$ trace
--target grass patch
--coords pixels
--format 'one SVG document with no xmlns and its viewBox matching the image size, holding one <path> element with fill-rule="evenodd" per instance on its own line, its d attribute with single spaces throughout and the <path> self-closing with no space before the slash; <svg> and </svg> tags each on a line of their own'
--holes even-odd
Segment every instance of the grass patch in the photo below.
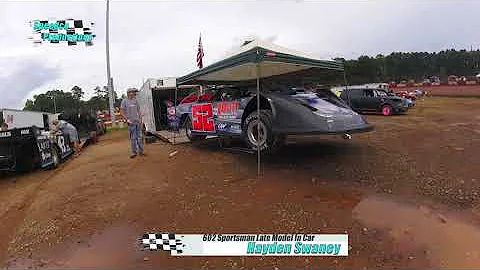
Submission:
<svg viewBox="0 0 480 270">
<path fill-rule="evenodd" d="M 128 126 L 125 126 L 121 128 L 117 128 L 107 127 L 107 132 L 113 132 L 120 131 L 124 131 L 128 130 Z"/>
</svg>

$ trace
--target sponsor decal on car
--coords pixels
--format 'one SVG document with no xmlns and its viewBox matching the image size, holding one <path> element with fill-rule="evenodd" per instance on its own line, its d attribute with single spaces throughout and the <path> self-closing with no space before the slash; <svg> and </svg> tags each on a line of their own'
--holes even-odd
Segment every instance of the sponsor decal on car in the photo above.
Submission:
<svg viewBox="0 0 480 270">
<path fill-rule="evenodd" d="M 231 132 L 234 133 L 241 133 L 241 129 L 240 125 L 236 124 L 235 124 L 231 126 Z"/>
<path fill-rule="evenodd" d="M 231 133 L 237 134 L 242 132 L 241 131 L 240 125 L 236 124 L 223 123 L 219 123 L 217 126 L 217 130 L 220 132 Z"/>
<path fill-rule="evenodd" d="M 219 123 L 217 126 L 217 130 L 220 131 L 227 131 L 229 126 L 228 124 L 224 123 Z"/>
<path fill-rule="evenodd" d="M 0 132 L 0 138 L 1 138 L 11 137 L 11 132 L 7 131 L 9 132 Z"/>
<path fill-rule="evenodd" d="M 222 115 L 235 115 L 240 106 L 240 103 L 238 102 L 221 102 L 223 103 L 219 103 L 217 107 L 218 112 L 217 112 L 219 116 Z"/>
<path fill-rule="evenodd" d="M 222 102 L 217 104 L 216 108 L 214 108 L 214 113 L 217 117 L 219 119 L 226 120 L 230 119 L 234 119 L 237 117 L 237 113 L 240 107 L 240 102 L 236 101 L 232 102 Z"/>
</svg>

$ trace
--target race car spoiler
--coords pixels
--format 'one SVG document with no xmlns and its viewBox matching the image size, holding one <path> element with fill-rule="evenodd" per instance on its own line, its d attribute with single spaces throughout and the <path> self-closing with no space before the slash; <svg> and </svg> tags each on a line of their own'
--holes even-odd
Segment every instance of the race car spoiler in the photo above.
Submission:
<svg viewBox="0 0 480 270">
<path fill-rule="evenodd" d="M 40 135 L 40 131 L 38 128 L 34 127 L 30 127 L 26 128 L 17 128 L 5 131 L 1 131 L 0 134 L 0 142 L 9 141 L 13 141 L 36 137 L 36 136 Z"/>
</svg>

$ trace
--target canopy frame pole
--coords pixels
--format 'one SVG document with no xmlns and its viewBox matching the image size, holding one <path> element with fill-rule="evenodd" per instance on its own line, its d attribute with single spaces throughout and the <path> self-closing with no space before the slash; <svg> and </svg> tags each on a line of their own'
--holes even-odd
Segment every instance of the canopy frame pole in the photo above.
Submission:
<svg viewBox="0 0 480 270">
<path fill-rule="evenodd" d="M 180 127 L 179 126 L 177 127 L 177 114 L 176 110 L 177 104 L 177 97 L 178 87 L 177 82 L 175 87 L 174 102 L 174 109 L 175 119 L 175 126 L 174 128 L 178 128 L 180 131 Z M 173 136 L 173 143 L 175 149 L 176 141 L 176 132 L 174 129 Z M 178 125 L 180 124 L 179 122 Z"/>
<path fill-rule="evenodd" d="M 260 109 L 260 74 L 259 53 L 259 49 L 257 48 L 256 74 L 257 100 L 257 122 L 258 120 L 257 127 L 257 177 L 260 177 L 261 173 L 261 161 L 260 140 L 260 116 L 261 118 Z"/>
<path fill-rule="evenodd" d="M 348 91 L 348 83 L 346 73 L 345 65 L 345 61 L 344 60 L 343 67 L 344 82 L 345 84 L 345 90 L 347 94 L 348 102 L 349 104 L 347 105 L 351 106 L 350 94 L 349 96 Z"/>
</svg>

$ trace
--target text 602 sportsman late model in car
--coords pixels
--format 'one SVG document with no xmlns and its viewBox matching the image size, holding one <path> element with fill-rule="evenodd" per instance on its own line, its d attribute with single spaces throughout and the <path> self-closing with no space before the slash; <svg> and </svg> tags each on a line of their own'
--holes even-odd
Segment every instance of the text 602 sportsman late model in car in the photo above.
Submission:
<svg viewBox="0 0 480 270">
<path fill-rule="evenodd" d="M 243 138 L 251 149 L 257 149 L 258 144 L 261 151 L 268 151 L 272 149 L 288 135 L 327 134 L 346 134 L 369 131 L 374 128 L 360 115 L 353 111 L 342 101 L 329 90 L 313 92 L 306 92 L 300 89 L 291 89 L 284 91 L 274 91 L 262 92 L 260 96 L 260 112 L 257 111 L 257 97 L 254 90 L 243 87 L 223 87 L 209 90 L 203 95 L 199 96 L 193 94 L 183 99 L 176 108 L 176 120 L 184 128 L 188 138 L 193 141 L 203 139 L 210 135 Z"/>
</svg>

